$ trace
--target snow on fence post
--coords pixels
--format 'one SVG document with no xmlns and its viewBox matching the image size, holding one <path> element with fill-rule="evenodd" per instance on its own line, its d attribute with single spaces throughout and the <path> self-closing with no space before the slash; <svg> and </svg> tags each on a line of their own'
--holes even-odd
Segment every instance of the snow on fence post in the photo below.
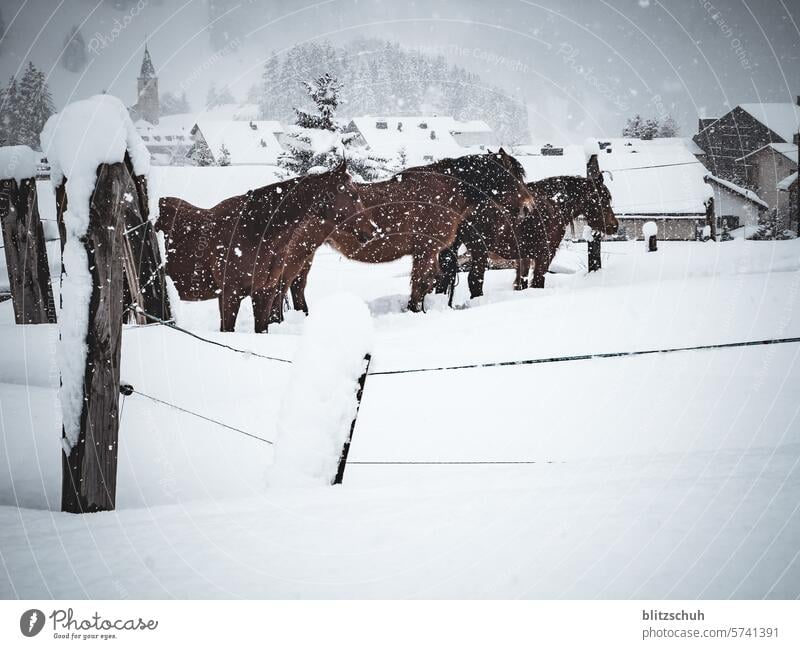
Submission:
<svg viewBox="0 0 800 649">
<path fill-rule="evenodd" d="M 653 221 L 648 221 L 643 224 L 642 229 L 643 236 L 646 244 L 646 248 L 648 252 L 653 252 L 657 251 L 657 235 L 658 231 L 657 224 Z"/>
<path fill-rule="evenodd" d="M 602 268 L 601 255 L 601 233 L 593 232 L 591 238 L 587 240 L 587 247 L 588 257 L 587 264 L 589 272 L 598 271 Z M 588 157 L 586 165 L 587 173 L 587 178 L 601 178 L 601 173 L 599 167 L 598 154 L 593 152 L 589 156 L 590 150 L 588 143 L 585 143 L 584 147 Z"/>
<path fill-rule="evenodd" d="M 52 182 L 59 191 L 58 201 L 63 225 L 61 313 L 59 319 L 59 363 L 61 372 L 62 438 L 62 511 L 77 513 L 110 510 L 115 508 L 118 441 L 119 376 L 123 311 L 123 267 L 125 228 L 126 194 L 136 189 L 123 157 L 129 151 L 138 174 L 148 173 L 149 157 L 122 103 L 113 96 L 102 95 L 74 103 L 49 119 L 40 137 L 52 169 Z"/>
<path fill-rule="evenodd" d="M 34 152 L 27 146 L 0 147 L 0 224 L 2 228 L 5 256 L 16 324 L 56 323 L 55 309 L 43 229 L 39 216 L 35 175 L 38 160 Z"/>
<path fill-rule="evenodd" d="M 291 374 L 279 413 L 270 480 L 271 486 L 295 486 L 328 485 L 341 483 L 368 367 L 372 345 L 372 320 L 366 305 L 359 298 L 349 295 L 335 295 L 316 304 L 305 324 L 305 330 L 291 368 Z"/>
</svg>

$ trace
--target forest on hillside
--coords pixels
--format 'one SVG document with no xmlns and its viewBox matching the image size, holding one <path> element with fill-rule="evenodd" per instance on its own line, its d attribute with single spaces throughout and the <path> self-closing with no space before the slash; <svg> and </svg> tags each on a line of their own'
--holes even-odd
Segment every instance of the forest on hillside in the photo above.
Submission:
<svg viewBox="0 0 800 649">
<path fill-rule="evenodd" d="M 282 54 L 272 54 L 265 64 L 261 83 L 251 89 L 248 100 L 259 104 L 262 117 L 292 123 L 295 118 L 295 108 L 308 108 L 309 100 L 303 82 L 327 73 L 338 79 L 342 86 L 338 116 L 347 117 L 368 114 L 428 114 L 451 115 L 458 119 L 483 119 L 492 127 L 503 142 L 516 143 L 528 140 L 527 116 L 525 106 L 505 92 L 482 81 L 479 76 L 462 68 L 448 63 L 444 57 L 401 48 L 398 44 L 378 39 L 358 39 L 338 47 L 326 41 L 298 44 Z"/>
</svg>

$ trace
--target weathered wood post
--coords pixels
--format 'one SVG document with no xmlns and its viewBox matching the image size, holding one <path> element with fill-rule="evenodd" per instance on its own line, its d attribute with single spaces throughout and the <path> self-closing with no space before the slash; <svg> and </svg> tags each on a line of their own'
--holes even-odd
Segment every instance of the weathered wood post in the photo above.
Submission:
<svg viewBox="0 0 800 649">
<path fill-rule="evenodd" d="M 80 240 L 68 239 L 64 256 L 77 256 L 71 246 L 83 248 L 88 266 L 82 269 L 91 285 L 87 322 L 85 359 L 82 384 L 77 388 L 82 394 L 80 414 L 65 408 L 62 495 L 62 511 L 76 513 L 111 510 L 115 509 L 118 442 L 118 400 L 123 306 L 122 302 L 124 233 L 124 189 L 131 181 L 124 163 L 102 164 L 98 169 L 97 180 L 90 204 L 88 230 Z M 81 273 L 68 262 L 65 271 L 71 275 Z M 78 421 L 67 421 L 71 417 L 77 417 Z"/>
<path fill-rule="evenodd" d="M 28 146 L 0 147 L 0 224 L 2 228 L 5 256 L 16 324 L 56 323 L 56 316 L 43 229 L 39 216 L 35 176 L 36 170 L 36 156 Z"/>
<path fill-rule="evenodd" d="M 126 199 L 125 220 L 126 235 L 125 242 L 126 308 L 133 305 L 132 314 L 136 322 L 143 324 L 149 321 L 145 314 L 152 316 L 164 321 L 170 321 L 172 317 L 166 286 L 166 278 L 156 233 L 149 219 L 148 190 L 146 176 L 135 173 L 130 157 L 126 152 L 125 163 L 131 179 L 130 186 L 125 192 Z"/>
<path fill-rule="evenodd" d="M 706 200 L 706 224 L 710 229 L 710 238 L 716 241 L 717 239 L 717 230 L 715 212 L 714 199 L 712 197 Z"/>
<path fill-rule="evenodd" d="M 601 234 L 596 232 L 592 232 L 592 237 L 587 242 L 587 247 L 588 255 L 587 264 L 589 272 L 599 271 L 602 267 L 601 254 Z M 587 178 L 599 178 L 601 174 L 599 167 L 598 154 L 592 154 L 587 161 Z"/>
<path fill-rule="evenodd" d="M 62 437 L 62 511 L 80 513 L 113 510 L 115 506 L 119 425 L 118 414 L 122 328 L 124 311 L 123 292 L 126 245 L 126 212 L 137 191 L 124 157 L 128 151 L 139 174 L 147 173 L 149 156 L 122 102 L 110 95 L 99 95 L 70 105 L 49 119 L 41 135 L 41 141 L 52 167 L 52 180 L 57 192 L 57 206 L 62 243 L 61 313 L 59 317 L 59 360 L 61 373 Z"/>
<path fill-rule="evenodd" d="M 364 370 L 358 380 L 358 387 L 356 395 L 356 405 L 355 412 L 350 427 L 348 436 L 344 443 L 338 465 L 336 474 L 331 484 L 334 485 L 342 484 L 350 447 L 352 440 L 363 394 L 366 378 L 369 371 L 369 367 L 371 360 L 371 354 L 366 354 L 364 358 L 365 362 Z"/>
</svg>

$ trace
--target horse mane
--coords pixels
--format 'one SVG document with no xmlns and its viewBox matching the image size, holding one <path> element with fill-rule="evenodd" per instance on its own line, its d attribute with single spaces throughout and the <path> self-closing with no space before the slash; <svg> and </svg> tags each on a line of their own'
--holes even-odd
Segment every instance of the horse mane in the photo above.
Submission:
<svg viewBox="0 0 800 649">
<path fill-rule="evenodd" d="M 509 171 L 497 159 L 498 154 L 490 154 L 472 154 L 454 158 L 445 158 L 427 165 L 412 167 L 396 175 L 411 172 L 435 172 L 455 177 L 462 182 L 471 198 L 477 202 L 485 200 L 489 189 L 493 189 L 505 191 L 517 191 L 517 183 L 524 180 L 525 171 L 520 162 L 511 156 L 505 156 L 511 163 L 513 170 Z"/>
</svg>

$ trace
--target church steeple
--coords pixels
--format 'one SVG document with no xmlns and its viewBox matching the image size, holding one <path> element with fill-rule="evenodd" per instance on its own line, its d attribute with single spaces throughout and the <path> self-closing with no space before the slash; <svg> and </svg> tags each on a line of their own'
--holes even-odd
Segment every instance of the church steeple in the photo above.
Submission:
<svg viewBox="0 0 800 649">
<path fill-rule="evenodd" d="M 141 67 L 139 78 L 142 79 L 152 79 L 156 78 L 156 74 L 150 55 L 149 51 L 146 43 L 145 46 L 144 55 Z"/>
<path fill-rule="evenodd" d="M 144 54 L 138 79 L 138 98 L 136 106 L 137 115 L 141 118 L 153 124 L 158 124 L 160 115 L 160 107 L 158 87 L 158 79 L 150 55 L 147 44 L 145 44 Z"/>
</svg>

